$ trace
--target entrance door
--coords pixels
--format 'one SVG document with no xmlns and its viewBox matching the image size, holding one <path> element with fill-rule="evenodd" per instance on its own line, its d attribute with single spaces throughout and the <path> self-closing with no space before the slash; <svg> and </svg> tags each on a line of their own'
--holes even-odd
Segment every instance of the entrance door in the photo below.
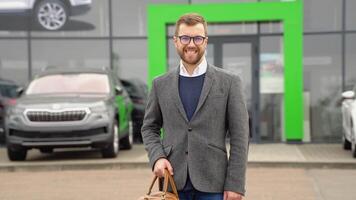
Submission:
<svg viewBox="0 0 356 200">
<path fill-rule="evenodd" d="M 207 55 L 208 62 L 213 63 L 215 66 L 222 67 L 239 76 L 242 80 L 244 88 L 244 94 L 250 118 L 249 120 L 250 124 L 250 135 L 253 141 L 257 142 L 260 141 L 259 126 L 259 95 L 259 69 L 258 54 L 259 56 L 258 47 L 258 38 L 251 36 L 225 36 L 221 37 L 217 36 L 218 37 L 209 37 Z"/>
</svg>

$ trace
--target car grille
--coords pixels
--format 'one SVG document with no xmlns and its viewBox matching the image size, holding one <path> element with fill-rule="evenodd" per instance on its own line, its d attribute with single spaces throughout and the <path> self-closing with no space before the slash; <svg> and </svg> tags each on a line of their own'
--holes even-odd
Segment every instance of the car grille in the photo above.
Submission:
<svg viewBox="0 0 356 200">
<path fill-rule="evenodd" d="M 74 110 L 72 111 L 62 111 L 58 112 L 46 111 L 28 111 L 27 114 L 26 113 L 28 119 L 33 122 L 53 122 L 72 121 L 79 121 L 83 120 L 87 113 L 85 110 Z"/>
<path fill-rule="evenodd" d="M 103 127 L 99 128 L 98 128 L 87 130 L 79 130 L 67 132 L 44 132 L 30 131 L 10 130 L 10 136 L 15 136 L 25 138 L 65 138 L 82 137 L 98 135 L 103 134 L 107 134 L 107 128 Z"/>
</svg>

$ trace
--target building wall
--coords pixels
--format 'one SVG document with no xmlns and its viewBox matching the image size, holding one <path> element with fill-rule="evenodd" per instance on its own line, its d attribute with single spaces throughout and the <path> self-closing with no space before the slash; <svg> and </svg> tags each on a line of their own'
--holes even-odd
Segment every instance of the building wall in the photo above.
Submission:
<svg viewBox="0 0 356 200">
<path fill-rule="evenodd" d="M 86 14 L 73 17 L 64 29 L 57 31 L 47 31 L 34 26 L 30 17 L 22 16 L 6 16 L 0 15 L 0 77 L 15 80 L 20 84 L 24 85 L 41 70 L 47 66 L 54 65 L 58 66 L 93 67 L 111 66 L 115 68 L 119 76 L 123 78 L 136 78 L 146 81 L 147 71 L 147 42 L 146 7 L 152 3 L 177 3 L 181 4 L 217 2 L 257 2 L 254 0 L 217 1 L 205 0 L 93 0 L 91 10 Z M 353 11 L 356 6 L 356 0 L 304 0 L 304 91 L 309 95 L 310 127 L 312 141 L 339 141 L 342 133 L 341 124 L 340 97 L 341 92 L 356 83 L 356 20 L 356 15 Z M 282 53 L 282 39 L 283 25 L 278 22 L 243 24 L 232 27 L 210 26 L 209 33 L 213 35 L 236 34 L 243 34 L 258 35 L 261 41 L 260 46 L 261 52 L 272 53 Z M 169 64 L 173 65 L 178 62 L 174 50 L 170 44 L 167 48 L 171 50 L 169 54 Z M 222 33 L 221 30 L 228 30 Z"/>
</svg>

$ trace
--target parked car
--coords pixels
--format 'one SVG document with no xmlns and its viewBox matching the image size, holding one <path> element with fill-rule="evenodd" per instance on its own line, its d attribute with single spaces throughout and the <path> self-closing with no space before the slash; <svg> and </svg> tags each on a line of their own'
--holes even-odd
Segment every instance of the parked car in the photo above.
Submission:
<svg viewBox="0 0 356 200">
<path fill-rule="evenodd" d="M 5 142 L 4 125 L 5 111 L 6 107 L 15 103 L 16 101 L 16 90 L 18 87 L 18 86 L 15 82 L 10 80 L 0 79 L 0 144 L 2 144 Z"/>
<path fill-rule="evenodd" d="M 22 14 L 31 16 L 36 25 L 46 30 L 58 30 L 62 28 L 69 20 L 70 16 L 79 15 L 83 14 L 90 10 L 91 2 L 93 0 L 0 0 L 0 14 L 4 15 L 5 14 L 7 15 Z"/>
<path fill-rule="evenodd" d="M 121 80 L 122 83 L 124 87 L 125 87 L 131 98 L 133 103 L 133 107 L 132 117 L 133 123 L 134 141 L 138 143 L 142 143 L 141 127 L 142 127 L 145 110 L 146 102 L 147 102 L 148 92 L 147 85 L 142 81 L 138 79 L 124 79 L 126 80 Z"/>
<path fill-rule="evenodd" d="M 54 67 L 44 71 L 33 80 L 29 84 L 17 101 L 15 105 L 9 107 L 5 121 L 5 131 L 7 139 L 7 152 L 10 160 L 25 160 L 28 149 L 38 148 L 42 153 L 52 153 L 54 148 L 79 147 L 91 147 L 96 149 L 100 149 L 103 157 L 108 158 L 116 157 L 120 148 L 123 149 L 131 149 L 133 142 L 133 136 L 131 115 L 132 109 L 132 103 L 127 93 L 119 81 L 109 69 L 67 69 Z"/>
<path fill-rule="evenodd" d="M 343 148 L 346 150 L 352 150 L 352 154 L 355 159 L 356 157 L 356 134 L 355 130 L 356 130 L 354 126 L 356 122 L 356 102 L 355 100 L 356 86 L 351 90 L 349 90 L 342 93 L 342 98 L 343 98 L 341 107 L 342 113 L 343 138 Z"/>
</svg>

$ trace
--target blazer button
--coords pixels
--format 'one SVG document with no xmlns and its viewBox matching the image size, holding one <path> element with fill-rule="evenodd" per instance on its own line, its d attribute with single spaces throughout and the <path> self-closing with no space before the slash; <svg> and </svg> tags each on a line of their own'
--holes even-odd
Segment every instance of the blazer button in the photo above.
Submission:
<svg viewBox="0 0 356 200">
<path fill-rule="evenodd" d="M 192 128 L 188 128 L 188 131 L 191 132 L 192 130 Z"/>
<path fill-rule="evenodd" d="M 187 156 L 188 152 L 188 151 L 186 151 L 185 153 Z"/>
</svg>

